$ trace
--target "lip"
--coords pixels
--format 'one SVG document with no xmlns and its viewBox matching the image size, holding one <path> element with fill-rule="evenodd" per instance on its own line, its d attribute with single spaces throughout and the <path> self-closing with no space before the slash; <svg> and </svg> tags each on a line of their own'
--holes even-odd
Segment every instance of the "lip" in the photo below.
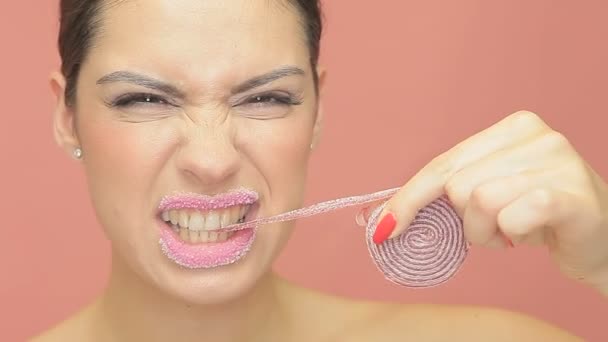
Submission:
<svg viewBox="0 0 608 342">
<path fill-rule="evenodd" d="M 236 232 L 225 241 L 193 244 L 182 240 L 171 228 L 166 222 L 157 217 L 157 222 L 160 232 L 159 244 L 164 255 L 173 262 L 183 267 L 190 269 L 208 269 L 232 264 L 245 257 L 252 247 L 256 237 L 257 227 L 247 228 Z M 259 206 L 255 204 L 246 216 L 245 221 L 252 221 L 257 215 Z"/>
<path fill-rule="evenodd" d="M 181 239 L 159 215 L 156 220 L 160 233 L 159 245 L 164 255 L 169 259 L 179 265 L 191 269 L 208 269 L 228 265 L 236 262 L 241 259 L 250 251 L 255 239 L 257 227 L 250 227 L 234 233 L 225 241 L 192 244 Z M 254 220 L 259 210 L 258 196 L 255 191 L 241 188 L 224 193 L 212 196 L 189 193 L 177 193 L 164 197 L 159 206 L 159 213 L 166 210 L 183 209 L 213 210 L 226 208 L 236 205 L 252 205 L 245 218 L 245 222 Z"/>
<path fill-rule="evenodd" d="M 209 210 L 223 209 L 229 207 L 237 205 L 248 205 L 256 203 L 259 198 L 258 193 L 253 190 L 244 188 L 240 188 L 212 196 L 194 193 L 184 192 L 177 192 L 166 196 L 161 199 L 158 209 L 159 213 L 168 210 L 188 209 Z"/>
</svg>

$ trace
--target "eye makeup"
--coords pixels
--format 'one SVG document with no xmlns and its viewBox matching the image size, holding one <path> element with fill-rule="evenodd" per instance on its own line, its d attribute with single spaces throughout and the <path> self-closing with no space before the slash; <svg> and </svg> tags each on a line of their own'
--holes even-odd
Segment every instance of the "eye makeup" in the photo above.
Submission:
<svg viewBox="0 0 608 342">
<path fill-rule="evenodd" d="M 163 96 L 151 93 L 138 92 L 133 92 L 121 95 L 114 99 L 105 103 L 110 107 L 121 107 L 121 108 L 134 106 L 137 105 L 172 105 L 170 101 L 169 101 Z"/>
</svg>

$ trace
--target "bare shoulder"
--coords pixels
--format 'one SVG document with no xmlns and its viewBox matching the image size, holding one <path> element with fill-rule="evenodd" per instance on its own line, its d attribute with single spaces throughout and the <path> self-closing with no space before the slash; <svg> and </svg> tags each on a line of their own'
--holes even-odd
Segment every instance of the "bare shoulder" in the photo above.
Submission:
<svg viewBox="0 0 608 342">
<path fill-rule="evenodd" d="M 36 336 L 33 337 L 28 341 L 33 342 L 55 342 L 64 341 L 78 337 L 80 335 L 75 329 L 78 325 L 74 320 L 70 319 L 65 321 L 64 321 L 48 330 L 42 332 Z"/>
<path fill-rule="evenodd" d="M 400 305 L 378 304 L 384 306 L 384 310 L 376 311 L 382 313 L 369 322 L 365 328 L 360 328 L 359 334 L 353 334 L 352 341 L 364 341 L 373 339 L 375 341 L 390 341 L 396 338 L 406 338 L 418 341 L 452 341 L 456 340 L 477 341 L 522 341 L 550 341 L 557 342 L 584 341 L 578 337 L 546 322 L 524 314 L 493 308 L 464 306 L 418 305 Z"/>
<path fill-rule="evenodd" d="M 290 286 L 289 299 L 294 301 L 294 316 L 297 322 L 305 328 L 299 334 L 314 331 L 315 335 L 307 340 L 346 341 L 350 342 L 369 341 L 393 341 L 397 340 L 428 341 L 516 341 L 520 342 L 533 341 L 571 342 L 583 340 L 551 324 L 524 314 L 495 308 L 467 306 L 429 305 L 409 305 L 353 299 Z"/>
<path fill-rule="evenodd" d="M 82 341 L 86 340 L 90 341 L 90 314 L 91 308 L 88 307 L 61 322 L 47 330 L 42 332 L 35 336 L 29 339 L 29 342 L 55 342 L 74 341 L 78 340 Z"/>
</svg>

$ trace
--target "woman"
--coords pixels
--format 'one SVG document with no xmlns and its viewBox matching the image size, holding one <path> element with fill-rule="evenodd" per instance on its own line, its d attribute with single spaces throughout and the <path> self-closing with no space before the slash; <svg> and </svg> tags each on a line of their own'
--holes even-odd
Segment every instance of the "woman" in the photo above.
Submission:
<svg viewBox="0 0 608 342">
<path fill-rule="evenodd" d="M 96 214 L 112 244 L 112 271 L 107 288 L 99 299 L 81 312 L 35 340 L 42 341 L 363 341 L 375 340 L 569 341 L 577 338 L 547 324 L 513 313 L 477 308 L 396 305 L 353 301 L 321 294 L 284 282 L 270 272 L 271 264 L 287 240 L 292 223 L 280 223 L 266 229 L 249 229 L 230 234 L 217 229 L 229 224 L 277 214 L 301 206 L 308 159 L 319 138 L 323 114 L 320 106 L 324 77 L 317 65 L 321 27 L 318 4 L 311 0 L 179 0 L 61 0 L 60 45 L 62 71 L 52 76 L 52 88 L 57 98 L 54 126 L 58 144 L 83 164 Z M 518 112 L 458 145 L 430 162 L 387 203 L 373 240 L 380 244 L 405 230 L 417 210 L 445 192 L 463 218 L 467 240 L 476 245 L 504 247 L 521 244 L 546 244 L 563 272 L 608 294 L 608 229 L 606 217 L 608 186 L 587 165 L 565 139 L 532 113 Z"/>
</svg>

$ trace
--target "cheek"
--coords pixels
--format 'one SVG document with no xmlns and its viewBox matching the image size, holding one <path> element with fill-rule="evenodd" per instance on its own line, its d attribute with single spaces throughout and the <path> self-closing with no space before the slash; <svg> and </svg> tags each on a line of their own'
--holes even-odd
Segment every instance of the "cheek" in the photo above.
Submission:
<svg viewBox="0 0 608 342">
<path fill-rule="evenodd" d="M 86 165 L 91 167 L 91 171 L 111 176 L 121 173 L 134 174 L 140 174 L 152 171 L 149 167 L 159 162 L 163 155 L 163 151 L 169 147 L 173 138 L 162 126 L 149 124 L 143 125 L 123 123 L 111 123 L 109 124 L 98 124 L 86 130 L 83 146 L 87 154 Z"/>
<path fill-rule="evenodd" d="M 250 122 L 245 129 L 239 130 L 239 138 L 247 149 L 246 153 L 251 159 L 254 166 L 263 178 L 263 182 L 267 185 L 273 211 L 295 206 L 300 203 L 304 186 L 309 156 L 312 131 L 312 116 L 307 113 L 300 113 L 300 115 L 292 117 L 276 120 Z"/>
<path fill-rule="evenodd" d="M 114 121 L 92 120 L 81 125 L 81 137 L 84 154 L 84 163 L 92 199 L 106 228 L 112 227 L 118 222 L 127 223 L 131 220 L 139 219 L 148 211 L 149 200 L 153 196 L 151 184 L 155 181 L 170 147 L 173 135 L 161 126 L 153 123 L 135 124 Z"/>
<path fill-rule="evenodd" d="M 248 128 L 239 131 L 247 132 L 242 137 L 243 141 L 254 142 L 246 145 L 252 146 L 252 153 L 258 162 L 257 166 L 263 169 L 265 174 L 289 175 L 294 172 L 298 173 L 307 162 L 309 155 L 309 148 L 311 139 L 312 125 L 309 121 L 303 118 L 285 118 L 287 119 L 263 121 L 249 123 Z"/>
</svg>

